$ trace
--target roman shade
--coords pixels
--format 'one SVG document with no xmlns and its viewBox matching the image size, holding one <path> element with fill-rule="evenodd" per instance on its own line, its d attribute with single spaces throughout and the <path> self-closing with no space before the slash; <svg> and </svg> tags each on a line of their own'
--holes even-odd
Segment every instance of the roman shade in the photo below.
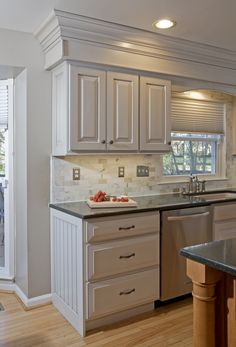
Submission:
<svg viewBox="0 0 236 347">
<path fill-rule="evenodd" d="M 171 130 L 174 132 L 199 133 L 220 134 L 224 134 L 224 126 L 225 108 L 225 104 L 220 102 L 216 102 L 201 100 L 196 100 L 184 98 L 172 97 L 171 106 Z"/>
<path fill-rule="evenodd" d="M 0 128 L 2 128 L 7 129 L 8 125 L 8 95 L 9 97 L 8 89 L 8 85 L 7 81 L 0 81 Z"/>
</svg>

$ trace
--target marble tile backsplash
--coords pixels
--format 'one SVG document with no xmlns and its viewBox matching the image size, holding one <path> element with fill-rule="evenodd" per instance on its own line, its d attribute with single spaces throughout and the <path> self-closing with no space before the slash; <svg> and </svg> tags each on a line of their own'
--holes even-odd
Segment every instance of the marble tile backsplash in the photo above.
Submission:
<svg viewBox="0 0 236 347">
<path fill-rule="evenodd" d="M 162 176 L 162 167 L 161 163 L 162 159 L 162 155 L 138 155 L 131 154 L 127 155 L 96 155 L 70 156 L 61 158 L 55 157 L 52 158 L 52 168 L 51 201 L 56 202 L 85 200 L 89 195 L 93 194 L 98 190 L 102 190 L 114 195 L 127 194 L 131 196 L 147 195 L 167 193 L 176 191 L 182 187 L 183 183 L 170 184 L 161 182 Z M 207 182 L 207 189 L 215 189 L 236 186 L 235 171 L 236 173 L 236 158 L 227 154 L 227 174 L 229 179 L 226 181 L 217 181 Z M 149 166 L 150 172 L 148 177 L 136 177 L 136 165 L 144 165 Z M 72 176 L 73 168 L 80 168 L 80 181 L 73 181 Z M 118 178 L 118 166 L 125 166 L 125 178 Z"/>
</svg>

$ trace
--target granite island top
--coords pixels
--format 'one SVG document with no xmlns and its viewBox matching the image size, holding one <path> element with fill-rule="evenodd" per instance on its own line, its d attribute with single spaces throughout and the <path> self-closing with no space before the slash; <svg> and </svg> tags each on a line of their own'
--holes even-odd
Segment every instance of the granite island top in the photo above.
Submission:
<svg viewBox="0 0 236 347">
<path fill-rule="evenodd" d="M 132 213 L 146 212 L 151 211 L 193 207 L 198 206 L 204 206 L 209 205 L 213 203 L 212 201 L 207 201 L 199 197 L 188 195 L 183 195 L 179 193 L 173 194 L 165 194 L 135 197 L 132 197 L 133 200 L 137 201 L 138 205 L 137 207 L 127 207 L 97 208 L 91 208 L 87 205 L 86 201 L 68 202 L 60 203 L 53 203 L 49 204 L 50 207 L 74 216 L 85 219 L 97 217 L 111 216 Z M 236 202 L 236 194 L 234 199 L 227 199 L 217 200 L 217 203 L 222 202 L 228 202 L 232 201 Z M 221 192 L 235 192 L 235 189 L 228 190 L 224 190 Z M 216 192 L 220 192 L 218 189 Z"/>
<path fill-rule="evenodd" d="M 203 264 L 208 265 L 208 266 L 227 273 L 233 276 L 236 276 L 236 238 L 230 239 L 210 242 L 208 243 L 192 246 L 181 249 L 180 254 L 187 258 Z"/>
</svg>

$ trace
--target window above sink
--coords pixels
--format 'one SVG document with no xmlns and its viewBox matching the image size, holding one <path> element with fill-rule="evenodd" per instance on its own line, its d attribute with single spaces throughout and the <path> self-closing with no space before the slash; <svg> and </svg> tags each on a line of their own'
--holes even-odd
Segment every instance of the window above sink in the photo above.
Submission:
<svg viewBox="0 0 236 347">
<path fill-rule="evenodd" d="M 230 95 L 213 91 L 200 90 L 198 91 L 190 91 L 172 92 L 171 119 L 171 151 L 163 156 L 162 183 L 176 182 L 183 181 L 191 174 L 198 175 L 202 178 L 207 179 L 226 179 L 226 138 L 228 134 L 227 127 L 229 128 L 229 123 L 227 124 L 229 119 L 233 101 L 233 97 Z"/>
</svg>

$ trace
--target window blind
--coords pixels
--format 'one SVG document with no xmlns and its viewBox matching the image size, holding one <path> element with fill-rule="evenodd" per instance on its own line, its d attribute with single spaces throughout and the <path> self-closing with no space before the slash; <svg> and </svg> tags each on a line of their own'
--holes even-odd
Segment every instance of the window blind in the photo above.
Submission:
<svg viewBox="0 0 236 347">
<path fill-rule="evenodd" d="M 8 88 L 7 81 L 5 84 L 4 81 L 0 81 L 0 128 L 4 128 L 7 129 L 8 125 L 8 96 L 9 96 L 8 92 Z"/>
<path fill-rule="evenodd" d="M 182 98 L 173 97 L 171 104 L 171 130 L 178 132 L 203 133 L 218 134 L 224 134 L 224 127 L 225 107 L 224 103 L 201 100 L 186 99 Z"/>
</svg>

